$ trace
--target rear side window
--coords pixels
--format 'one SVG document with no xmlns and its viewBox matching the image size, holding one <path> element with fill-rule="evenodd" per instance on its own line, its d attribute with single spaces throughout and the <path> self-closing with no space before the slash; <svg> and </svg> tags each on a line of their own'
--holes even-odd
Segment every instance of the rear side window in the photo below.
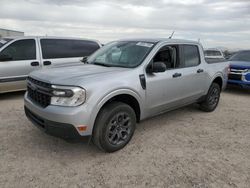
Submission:
<svg viewBox="0 0 250 188">
<path fill-rule="evenodd" d="M 198 66 L 200 63 L 200 56 L 198 46 L 192 45 L 183 45 L 183 53 L 184 63 L 185 67 L 189 67 Z"/>
<path fill-rule="evenodd" d="M 43 57 L 45 59 L 62 58 L 81 57 L 88 56 L 90 55 L 98 49 L 100 48 L 98 44 L 96 42 L 80 40 L 59 39 L 41 39 L 41 45 Z"/>
<path fill-rule="evenodd" d="M 205 56 L 222 56 L 222 55 L 219 51 L 211 50 L 207 50 L 205 51 L 204 52 Z"/>
<path fill-rule="evenodd" d="M 12 59 L 13 61 L 24 60 L 31 60 L 36 59 L 36 44 L 34 39 L 27 39 L 23 40 L 19 40 L 14 42 L 5 48 L 1 53 L 1 55 L 9 55 Z"/>
</svg>

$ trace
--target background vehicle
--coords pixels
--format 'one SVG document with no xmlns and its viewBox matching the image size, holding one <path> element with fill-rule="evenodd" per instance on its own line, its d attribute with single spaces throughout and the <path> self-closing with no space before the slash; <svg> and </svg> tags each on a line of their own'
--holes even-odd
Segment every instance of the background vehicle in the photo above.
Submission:
<svg viewBox="0 0 250 188">
<path fill-rule="evenodd" d="M 12 91 L 23 90 L 26 88 L 26 79 L 28 74 L 33 71 L 40 69 L 59 65 L 64 64 L 75 63 L 79 63 L 79 60 L 84 56 L 88 56 L 101 47 L 101 43 L 91 40 L 78 39 L 70 38 L 46 37 L 20 37 L 22 38 L 8 39 L 0 39 L 0 93 L 8 92 Z"/>
<path fill-rule="evenodd" d="M 230 68 L 228 84 L 234 85 L 238 85 L 244 88 L 250 88 L 250 50 L 246 50 L 244 51 L 240 51 L 230 58 Z"/>
<path fill-rule="evenodd" d="M 92 139 L 97 146 L 104 151 L 111 152 L 118 150 L 125 146 L 131 139 L 135 130 L 136 122 L 156 115 L 171 110 L 193 103 L 199 103 L 202 110 L 210 112 L 216 108 L 219 101 L 221 90 L 225 88 L 227 80 L 228 63 L 207 64 L 204 58 L 203 49 L 199 43 L 190 41 L 167 39 L 134 39 L 111 42 L 100 49 L 88 58 L 85 65 L 81 66 L 54 68 L 47 71 L 36 71 L 30 74 L 28 81 L 28 89 L 25 95 L 25 111 L 28 118 L 36 125 L 48 133 L 57 136 L 65 138 L 72 138 L 93 135 Z"/>
<path fill-rule="evenodd" d="M 221 62 L 225 61 L 225 58 L 223 52 L 220 50 L 215 48 L 212 48 L 204 50 L 205 58 L 205 59 L 208 63 L 212 63 Z"/>
</svg>

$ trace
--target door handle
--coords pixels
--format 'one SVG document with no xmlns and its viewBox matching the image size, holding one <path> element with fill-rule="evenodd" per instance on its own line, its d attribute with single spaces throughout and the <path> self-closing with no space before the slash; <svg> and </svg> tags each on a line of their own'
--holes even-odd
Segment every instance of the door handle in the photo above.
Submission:
<svg viewBox="0 0 250 188">
<path fill-rule="evenodd" d="M 45 61 L 42 63 L 46 66 L 53 64 L 50 62 L 52 61 Z"/>
<path fill-rule="evenodd" d="M 203 69 L 199 69 L 198 68 L 197 73 L 201 73 L 205 71 Z"/>
<path fill-rule="evenodd" d="M 39 62 L 31 62 L 31 66 L 39 66 Z"/>
<path fill-rule="evenodd" d="M 172 75 L 174 79 L 175 78 L 180 77 L 183 75 L 180 73 L 176 73 Z"/>
</svg>

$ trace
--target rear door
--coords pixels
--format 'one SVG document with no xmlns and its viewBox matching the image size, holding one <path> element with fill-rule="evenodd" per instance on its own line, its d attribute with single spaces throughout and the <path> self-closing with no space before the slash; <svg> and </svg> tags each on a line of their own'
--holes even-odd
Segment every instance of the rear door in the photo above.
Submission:
<svg viewBox="0 0 250 188">
<path fill-rule="evenodd" d="M 194 101 L 203 95 L 204 95 L 206 87 L 207 87 L 207 80 L 211 80 L 208 77 L 204 63 L 201 59 L 200 50 L 198 45 L 184 44 L 186 45 L 181 45 L 181 60 L 183 63 L 184 67 L 182 71 L 183 82 L 182 85 L 182 98 L 183 98 L 185 102 L 190 102 Z"/>
<path fill-rule="evenodd" d="M 45 67 L 56 66 L 62 64 L 80 63 L 80 61 L 83 57 L 91 55 L 95 51 L 100 48 L 99 44 L 95 42 L 91 41 L 84 40 L 68 39 L 58 39 L 46 38 L 42 38 L 41 37 L 40 42 L 42 57 L 42 62 Z"/>
<path fill-rule="evenodd" d="M 25 39 L 15 40 L 7 45 L 4 49 L 1 50 L 0 55 L 7 55 L 12 58 L 10 59 L 12 60 L 5 61 L 1 61 L 0 64 L 0 92 L 11 91 L 25 89 L 26 87 L 26 81 L 25 81 L 29 73 L 40 68 L 39 56 L 38 51 L 38 46 L 35 38 L 28 38 L 30 39 Z"/>
</svg>

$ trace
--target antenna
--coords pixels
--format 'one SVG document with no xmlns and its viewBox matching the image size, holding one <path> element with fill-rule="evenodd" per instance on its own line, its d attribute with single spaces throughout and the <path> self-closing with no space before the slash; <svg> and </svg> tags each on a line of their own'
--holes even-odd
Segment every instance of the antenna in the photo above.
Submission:
<svg viewBox="0 0 250 188">
<path fill-rule="evenodd" d="M 198 38 L 198 43 L 200 43 L 200 38 Z"/>
<path fill-rule="evenodd" d="M 173 35 L 174 35 L 175 31 L 173 31 L 169 38 L 170 39 L 172 39 Z"/>
</svg>

